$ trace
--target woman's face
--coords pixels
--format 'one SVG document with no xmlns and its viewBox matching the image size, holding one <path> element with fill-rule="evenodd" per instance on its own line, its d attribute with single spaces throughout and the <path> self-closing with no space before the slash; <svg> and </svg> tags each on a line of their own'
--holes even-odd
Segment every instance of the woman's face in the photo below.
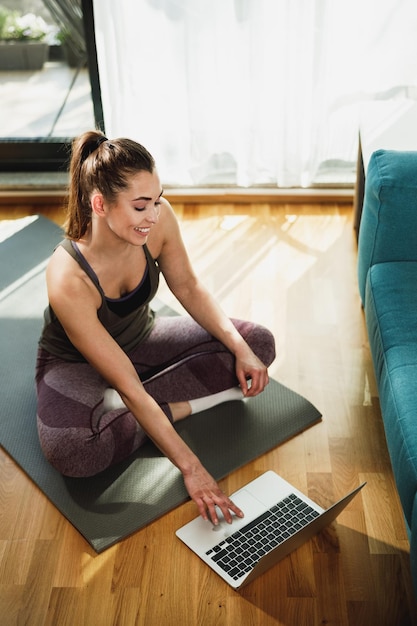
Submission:
<svg viewBox="0 0 417 626">
<path fill-rule="evenodd" d="M 120 238 L 135 245 L 142 245 L 146 242 L 151 229 L 158 223 L 161 206 L 161 198 L 163 191 L 159 177 L 155 169 L 152 173 L 141 171 L 131 177 L 131 181 L 127 189 L 119 193 L 115 202 L 105 210 L 108 227 Z"/>
</svg>

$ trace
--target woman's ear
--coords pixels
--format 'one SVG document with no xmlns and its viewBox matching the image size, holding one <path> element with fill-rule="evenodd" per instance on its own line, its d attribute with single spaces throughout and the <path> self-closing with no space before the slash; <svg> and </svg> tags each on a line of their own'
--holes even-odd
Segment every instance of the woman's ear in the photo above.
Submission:
<svg viewBox="0 0 417 626">
<path fill-rule="evenodd" d="M 93 213 L 94 213 L 99 216 L 104 216 L 105 213 L 104 208 L 104 199 L 101 193 L 96 192 L 94 193 L 93 193 L 90 200 Z"/>
</svg>

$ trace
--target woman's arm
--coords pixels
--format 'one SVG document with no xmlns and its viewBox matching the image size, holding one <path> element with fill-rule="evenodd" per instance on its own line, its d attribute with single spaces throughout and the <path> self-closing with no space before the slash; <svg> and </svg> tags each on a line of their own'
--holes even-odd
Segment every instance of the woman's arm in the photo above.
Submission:
<svg viewBox="0 0 417 626">
<path fill-rule="evenodd" d="M 215 481 L 201 464 L 199 460 L 177 433 L 159 406 L 145 390 L 129 358 L 105 329 L 97 317 L 97 309 L 100 304 L 101 299 L 96 289 L 76 263 L 62 248 L 58 248 L 48 265 L 47 274 L 48 295 L 51 306 L 64 328 L 70 340 L 86 359 L 120 395 L 123 401 L 135 417 L 143 429 L 161 451 L 182 472 L 188 493 L 196 503 L 200 513 L 204 519 L 208 518 L 207 513 L 215 524 L 218 520 L 215 505 L 220 508 L 226 520 L 231 521 L 230 510 L 239 516 L 243 514 L 219 488 Z"/>
<path fill-rule="evenodd" d="M 236 374 L 243 392 L 247 396 L 254 396 L 261 392 L 269 382 L 267 369 L 253 352 L 217 303 L 195 274 L 192 267 L 181 236 L 179 225 L 172 208 L 168 205 L 168 209 L 165 213 L 162 226 L 164 237 L 158 261 L 162 272 L 170 289 L 188 313 L 206 330 L 227 347 L 236 356 Z M 249 388 L 248 379 L 252 380 Z"/>
</svg>

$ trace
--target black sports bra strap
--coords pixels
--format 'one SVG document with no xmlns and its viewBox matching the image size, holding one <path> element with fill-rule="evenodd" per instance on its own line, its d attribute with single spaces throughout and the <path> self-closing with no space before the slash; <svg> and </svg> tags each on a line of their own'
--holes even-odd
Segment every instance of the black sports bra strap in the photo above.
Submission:
<svg viewBox="0 0 417 626">
<path fill-rule="evenodd" d="M 64 249 L 76 260 L 92 281 L 97 288 L 103 298 L 104 297 L 104 293 L 102 289 L 98 278 L 96 274 L 93 269 L 83 255 L 79 249 L 75 241 L 66 239 L 61 244 Z"/>
</svg>

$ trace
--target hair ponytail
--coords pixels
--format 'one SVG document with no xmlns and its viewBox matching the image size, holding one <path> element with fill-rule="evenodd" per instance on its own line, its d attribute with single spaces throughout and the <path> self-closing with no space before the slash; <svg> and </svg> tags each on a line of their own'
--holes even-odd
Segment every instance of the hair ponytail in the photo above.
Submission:
<svg viewBox="0 0 417 626">
<path fill-rule="evenodd" d="M 108 203 L 114 202 L 119 192 L 127 188 L 130 176 L 140 171 L 154 172 L 155 164 L 153 157 L 143 146 L 129 139 L 118 139 L 110 141 L 99 131 L 87 131 L 73 141 L 69 173 L 69 187 L 65 233 L 68 238 L 78 240 L 84 235 L 91 221 L 91 213 L 90 196 L 95 191 L 100 192 Z"/>
</svg>

